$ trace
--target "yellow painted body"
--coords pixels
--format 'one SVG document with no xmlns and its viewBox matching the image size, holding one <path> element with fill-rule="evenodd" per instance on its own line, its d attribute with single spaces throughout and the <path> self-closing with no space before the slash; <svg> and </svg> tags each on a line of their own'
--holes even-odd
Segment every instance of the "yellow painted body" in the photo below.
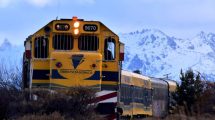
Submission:
<svg viewBox="0 0 215 120">
<path fill-rule="evenodd" d="M 127 87 L 127 89 L 121 89 L 125 91 L 129 89 L 130 89 L 132 93 L 127 92 L 127 93 L 124 94 L 130 94 L 127 96 L 120 95 L 125 98 L 120 100 L 120 106 L 122 107 L 123 111 L 123 116 L 134 116 L 141 115 L 152 116 L 152 106 L 151 102 L 147 102 L 150 104 L 148 105 L 146 105 L 142 102 L 136 102 L 137 99 L 141 100 L 145 99 L 147 99 L 137 95 L 138 93 L 135 93 L 135 87 L 138 89 L 142 89 L 142 91 L 147 89 L 147 90 L 151 91 L 152 88 L 150 78 L 137 74 L 129 72 L 123 71 L 122 72 L 121 84 Z M 151 99 L 151 94 L 150 94 L 148 98 Z M 130 102 L 128 103 L 125 102 L 129 100 L 130 98 Z M 144 92 L 139 93 L 141 94 L 144 95 Z"/>
<path fill-rule="evenodd" d="M 119 40 L 118 36 L 105 26 L 101 23 L 97 21 L 82 21 L 76 20 L 81 24 L 78 28 L 80 34 L 74 35 L 74 29 L 73 25 L 75 21 L 73 20 L 54 20 L 48 24 L 32 35 L 28 42 L 31 41 L 31 51 L 32 55 L 31 64 L 31 70 L 49 70 L 49 74 L 46 75 L 50 78 L 45 80 L 41 79 L 32 79 L 32 87 L 62 87 L 85 86 L 90 86 L 95 87 L 100 89 L 101 85 L 105 85 L 116 86 L 118 85 L 118 80 L 102 81 L 103 76 L 102 75 L 102 71 L 111 72 L 119 72 Z M 99 39 L 99 47 L 97 51 L 83 51 L 78 48 L 78 38 L 82 35 L 96 35 Z M 74 38 L 73 48 L 70 50 L 55 50 L 53 46 L 53 36 L 56 34 L 65 34 L 72 35 Z M 48 38 L 49 44 L 48 51 L 48 57 L 43 59 L 39 58 L 35 58 L 34 52 L 35 53 L 34 49 L 36 45 L 34 44 L 37 37 L 44 36 Z M 109 37 L 115 38 L 116 49 L 115 47 L 115 59 L 110 61 L 104 60 L 104 40 Z M 80 64 L 75 69 L 72 63 L 72 55 L 78 55 L 80 54 L 84 55 L 83 60 L 84 62 Z M 98 26 L 98 30 L 94 32 L 84 31 L 82 27 L 86 24 L 93 24 Z M 67 31 L 59 31 L 55 29 L 56 24 L 69 24 L 71 28 Z M 57 71 L 61 77 L 66 79 L 62 79 L 52 78 L 53 74 L 53 70 Z M 95 72 L 99 72 L 96 77 L 98 78 L 99 73 L 99 80 L 93 80 L 87 79 L 93 76 Z M 44 30 L 47 26 L 51 28 L 51 32 L 47 34 Z M 57 62 L 62 62 L 62 67 L 57 69 L 56 64 Z M 91 67 L 94 63 L 97 67 Z"/>
<path fill-rule="evenodd" d="M 72 65 L 72 61 L 71 59 L 72 55 L 79 54 L 83 54 L 80 52 L 73 52 L 75 53 L 68 52 L 64 53 L 58 52 L 53 52 L 51 56 L 52 59 L 51 60 L 50 67 L 51 65 L 50 69 L 53 70 L 53 69 L 58 71 L 58 73 L 63 77 L 67 79 L 65 80 L 58 79 L 52 78 L 50 79 L 50 83 L 56 84 L 62 86 L 70 87 L 71 86 L 98 86 L 102 83 L 101 82 L 100 80 L 84 80 L 91 77 L 97 71 L 101 72 L 100 73 L 99 76 L 101 76 L 102 64 L 102 57 L 100 54 L 94 53 L 85 53 L 83 58 L 82 60 L 83 62 L 79 64 L 75 70 L 74 66 Z M 62 68 L 57 68 L 56 65 L 57 62 L 62 62 Z M 91 64 L 95 64 L 96 66 L 94 69 Z M 51 74 L 53 74 L 52 71 Z"/>
</svg>

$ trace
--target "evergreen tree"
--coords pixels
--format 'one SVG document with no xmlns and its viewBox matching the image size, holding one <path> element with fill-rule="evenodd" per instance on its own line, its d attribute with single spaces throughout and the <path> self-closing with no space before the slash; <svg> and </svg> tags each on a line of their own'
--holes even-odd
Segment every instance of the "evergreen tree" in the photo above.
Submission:
<svg viewBox="0 0 215 120">
<path fill-rule="evenodd" d="M 200 74 L 199 72 L 196 76 L 191 68 L 190 70 L 189 68 L 189 70 L 185 72 L 187 73 L 183 73 L 182 69 L 180 75 L 181 73 L 180 80 L 181 78 L 181 83 L 182 84 L 178 85 L 177 90 L 177 99 L 176 99 L 179 105 L 184 106 L 186 106 L 188 111 L 186 112 L 190 112 L 192 108 L 193 107 L 200 96 L 202 91 L 203 91 L 203 86 L 201 80 Z"/>
<path fill-rule="evenodd" d="M 204 86 L 203 84 L 204 84 L 201 79 L 200 74 L 199 72 L 196 77 L 195 83 L 194 86 L 196 95 L 195 93 L 195 99 L 197 99 L 202 95 Z"/>
</svg>

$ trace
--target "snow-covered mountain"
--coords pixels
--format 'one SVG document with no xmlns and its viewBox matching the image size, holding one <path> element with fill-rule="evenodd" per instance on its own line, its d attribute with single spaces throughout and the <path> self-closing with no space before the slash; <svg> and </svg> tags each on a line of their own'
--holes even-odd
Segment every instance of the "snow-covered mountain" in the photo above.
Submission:
<svg viewBox="0 0 215 120">
<path fill-rule="evenodd" d="M 215 80 L 215 34 L 211 33 L 207 33 L 201 32 L 194 37 L 190 39 L 182 39 L 171 37 L 159 30 L 153 29 L 143 29 L 145 30 L 128 33 L 123 34 L 119 34 L 120 40 L 125 43 L 125 60 L 123 64 L 123 68 L 130 71 L 141 70 L 144 75 L 156 77 L 166 77 L 163 75 L 169 74 L 169 78 L 179 80 L 180 70 L 182 69 L 185 71 L 191 67 L 195 72 L 200 72 L 206 79 L 211 80 Z M 6 38 L 5 40 L 0 46 L 0 63 L 7 62 L 10 66 L 14 64 L 21 64 L 22 55 L 24 48 L 23 46 L 15 46 L 10 43 Z"/>
<path fill-rule="evenodd" d="M 3 43 L 0 46 L 0 66 L 3 66 L 1 65 L 5 66 L 5 65 L 10 68 L 14 67 L 13 66 L 17 67 L 17 65 L 21 65 L 22 64 L 22 60 L 24 48 L 23 46 L 18 46 L 11 44 L 11 42 L 7 39 L 5 39 Z"/>
<path fill-rule="evenodd" d="M 209 80 L 215 80 L 215 34 L 211 33 L 207 34 L 203 32 L 201 32 L 192 39 L 181 39 L 169 36 L 159 30 L 145 29 L 141 31 L 132 32 L 128 34 L 119 34 L 120 38 L 125 44 L 125 60 L 123 68 L 131 71 L 138 70 L 142 71 L 142 74 L 150 76 L 159 77 L 164 77 L 167 73 L 171 79 L 179 80 L 180 72 L 181 68 L 185 71 L 191 67 L 195 72 L 200 72 L 202 76 Z"/>
</svg>

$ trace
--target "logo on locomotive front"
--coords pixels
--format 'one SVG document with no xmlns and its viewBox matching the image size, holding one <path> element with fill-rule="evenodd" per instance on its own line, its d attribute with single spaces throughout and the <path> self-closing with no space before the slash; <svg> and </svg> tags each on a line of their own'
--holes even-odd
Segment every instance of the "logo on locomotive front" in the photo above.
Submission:
<svg viewBox="0 0 215 120">
<path fill-rule="evenodd" d="M 85 55 L 79 54 L 77 55 L 72 55 L 72 63 L 74 67 L 75 70 L 80 64 L 84 62 L 84 58 L 83 60 L 84 56 Z"/>
<path fill-rule="evenodd" d="M 95 70 L 91 69 L 87 67 L 88 65 L 91 66 L 88 64 L 91 64 L 88 59 L 88 57 L 83 54 L 73 54 L 69 57 L 69 61 L 68 61 L 66 66 L 63 66 L 65 67 L 59 70 L 59 74 L 68 79 L 81 80 L 83 80 L 89 78 L 94 74 L 95 74 Z"/>
</svg>

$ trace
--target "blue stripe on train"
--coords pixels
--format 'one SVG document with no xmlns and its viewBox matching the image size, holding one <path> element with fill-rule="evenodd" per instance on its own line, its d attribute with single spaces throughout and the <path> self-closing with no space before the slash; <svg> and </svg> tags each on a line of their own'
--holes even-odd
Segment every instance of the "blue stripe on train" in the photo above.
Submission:
<svg viewBox="0 0 215 120">
<path fill-rule="evenodd" d="M 33 70 L 33 79 L 45 80 L 49 80 L 50 70 Z M 65 77 L 61 76 L 57 70 L 52 70 L 52 74 L 51 78 L 54 79 L 67 79 Z"/>
<path fill-rule="evenodd" d="M 91 76 L 90 77 L 85 79 L 86 80 L 100 80 L 100 71 L 95 71 L 95 73 Z"/>
<path fill-rule="evenodd" d="M 106 71 L 102 71 L 102 77 L 103 75 L 102 80 L 103 81 L 114 81 L 118 82 L 119 78 L 119 73 L 118 72 Z M 100 71 L 96 71 L 92 76 L 84 80 L 100 80 Z"/>
<path fill-rule="evenodd" d="M 118 82 L 119 80 L 119 72 L 107 71 L 102 71 L 102 81 L 113 81 Z M 33 79 L 49 80 L 49 78 L 50 70 L 33 70 Z M 51 78 L 54 79 L 66 79 L 66 78 L 59 74 L 58 70 L 52 70 L 52 73 Z M 100 80 L 100 71 L 96 71 L 92 76 L 84 80 Z"/>
<path fill-rule="evenodd" d="M 50 70 L 33 70 L 33 79 L 47 80 L 49 80 L 49 78 Z"/>
<path fill-rule="evenodd" d="M 119 80 L 119 72 L 117 71 L 118 72 L 110 71 L 102 71 L 102 74 L 103 78 L 102 76 L 102 81 L 113 81 L 118 82 Z"/>
<path fill-rule="evenodd" d="M 53 69 L 52 72 L 51 78 L 54 79 L 68 79 L 59 74 L 58 70 Z"/>
</svg>

